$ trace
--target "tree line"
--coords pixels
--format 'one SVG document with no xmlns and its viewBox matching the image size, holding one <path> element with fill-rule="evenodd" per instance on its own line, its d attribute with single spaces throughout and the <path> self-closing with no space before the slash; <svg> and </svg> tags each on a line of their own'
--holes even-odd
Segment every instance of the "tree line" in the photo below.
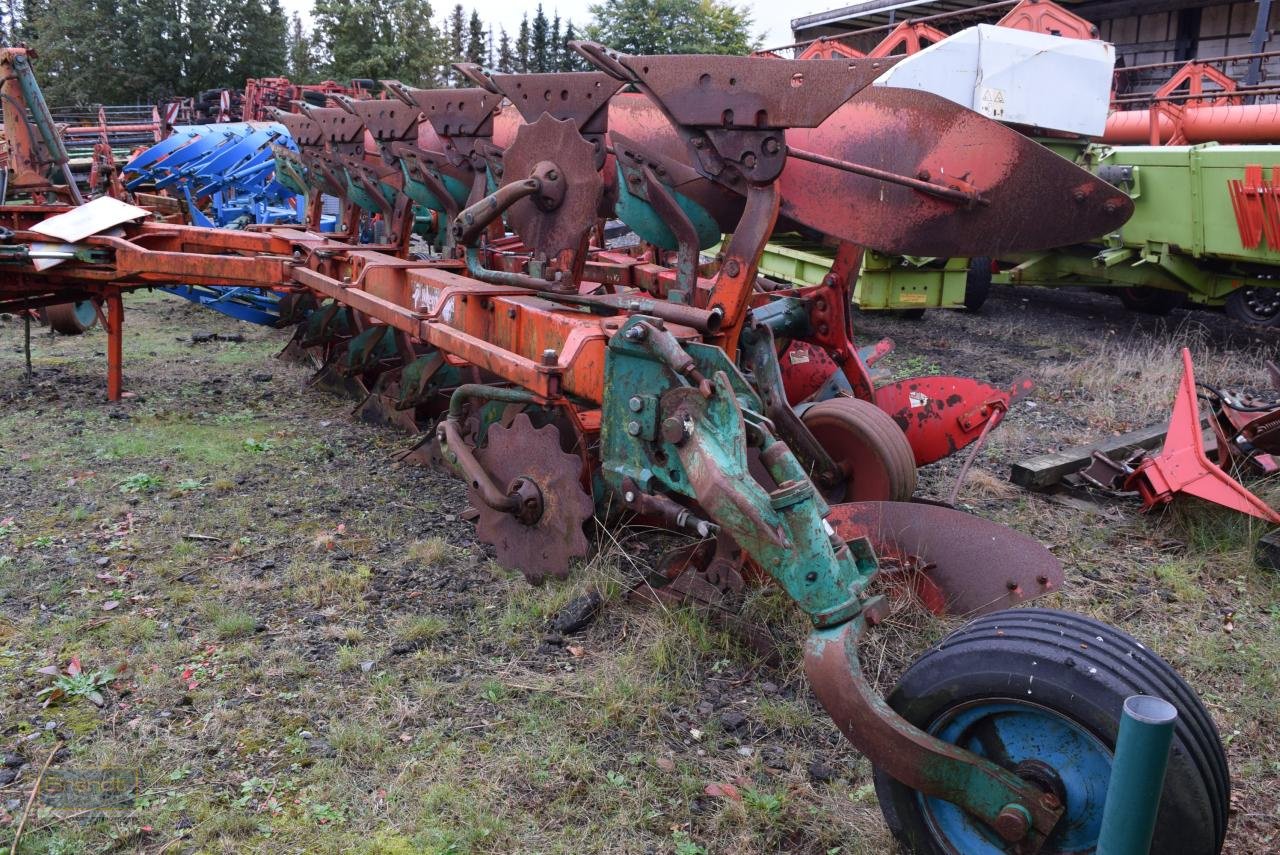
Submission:
<svg viewBox="0 0 1280 855">
<path fill-rule="evenodd" d="M 720 0 L 604 0 L 588 8 L 591 18 L 582 28 L 539 5 L 532 17 L 525 15 L 512 33 L 457 3 L 437 20 L 429 0 L 315 0 L 310 26 L 296 13 L 287 17 L 278 0 L 0 0 L 0 33 L 8 44 L 26 43 L 38 51 L 37 72 L 47 100 L 53 105 L 146 103 L 223 87 L 241 87 L 248 77 L 287 76 L 294 81 L 396 79 L 417 86 L 465 85 L 451 65 L 466 60 L 505 73 L 582 71 L 587 65 L 566 45 L 584 36 L 630 53 L 747 53 L 759 44 L 750 34 L 751 20 L 745 9 Z"/>
</svg>

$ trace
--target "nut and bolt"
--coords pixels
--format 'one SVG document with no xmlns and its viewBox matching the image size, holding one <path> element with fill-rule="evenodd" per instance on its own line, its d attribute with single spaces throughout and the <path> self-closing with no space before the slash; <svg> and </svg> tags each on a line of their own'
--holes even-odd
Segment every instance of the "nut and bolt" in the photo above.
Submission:
<svg viewBox="0 0 1280 855">
<path fill-rule="evenodd" d="M 641 431 L 641 424 L 637 421 L 630 421 L 627 425 L 627 432 L 632 436 L 638 436 Z"/>
<path fill-rule="evenodd" d="M 766 137 L 762 144 L 762 149 L 764 153 L 771 155 L 778 153 L 781 147 L 777 137 Z"/>
<path fill-rule="evenodd" d="M 643 341 L 647 335 L 644 327 L 637 325 L 627 329 L 624 336 L 630 341 L 636 342 Z"/>
<path fill-rule="evenodd" d="M 542 361 L 544 365 L 551 366 L 557 364 L 558 356 L 557 352 L 553 349 L 545 349 L 542 354 Z"/>
<path fill-rule="evenodd" d="M 1020 805 L 1011 803 L 1004 806 L 994 821 L 994 828 L 1003 840 L 1012 842 L 1024 839 L 1030 827 L 1030 816 L 1027 810 Z"/>
<path fill-rule="evenodd" d="M 643 400 L 638 396 L 634 396 L 629 399 L 628 404 L 631 411 L 638 413 L 643 409 Z"/>
<path fill-rule="evenodd" d="M 724 266 L 724 271 L 728 277 L 737 277 L 741 270 L 740 263 L 735 259 L 728 259 Z"/>
<path fill-rule="evenodd" d="M 684 441 L 686 437 L 686 433 L 683 421 L 675 416 L 664 419 L 661 428 L 662 437 L 665 441 L 672 444 L 678 444 Z"/>
</svg>

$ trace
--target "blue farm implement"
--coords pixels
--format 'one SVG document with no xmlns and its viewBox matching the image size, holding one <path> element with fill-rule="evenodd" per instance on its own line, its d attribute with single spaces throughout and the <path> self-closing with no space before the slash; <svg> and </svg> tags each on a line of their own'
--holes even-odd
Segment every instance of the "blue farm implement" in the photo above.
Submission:
<svg viewBox="0 0 1280 855">
<path fill-rule="evenodd" d="M 301 197 L 275 179 L 275 147 L 296 152 L 296 146 L 283 125 L 263 121 L 175 127 L 170 136 L 140 153 L 124 167 L 125 189 L 136 194 L 163 194 L 178 199 L 185 220 L 199 226 L 242 228 L 251 224 L 295 223 L 300 219 Z M 240 287 L 186 284 L 162 289 L 203 306 L 252 323 L 274 325 L 281 319 L 276 293 Z"/>
<path fill-rule="evenodd" d="M 298 196 L 275 179 L 273 147 L 278 146 L 294 151 L 298 148 L 281 124 L 244 122 L 176 127 L 167 138 L 142 152 L 122 168 L 126 189 L 132 192 L 164 192 L 182 201 L 187 220 L 195 226 L 220 227 L 297 222 L 300 218 Z"/>
</svg>

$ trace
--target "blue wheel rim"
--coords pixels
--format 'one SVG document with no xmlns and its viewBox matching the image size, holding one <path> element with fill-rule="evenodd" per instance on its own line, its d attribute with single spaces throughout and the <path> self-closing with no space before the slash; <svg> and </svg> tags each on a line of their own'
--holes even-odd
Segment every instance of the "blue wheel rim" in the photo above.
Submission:
<svg viewBox="0 0 1280 855">
<path fill-rule="evenodd" d="M 95 304 L 91 301 L 81 301 L 74 304 L 75 315 L 78 321 L 86 328 L 92 326 L 96 319 L 97 315 Z"/>
<path fill-rule="evenodd" d="M 1066 810 L 1041 852 L 1088 853 L 1095 851 L 1112 763 L 1112 750 L 1090 732 L 1060 714 L 1038 705 L 1012 700 L 990 700 L 955 708 L 928 728 L 929 733 L 1011 769 L 1022 761 L 1037 760 L 1051 767 L 1059 776 L 1066 794 Z M 917 793 L 920 809 L 936 840 L 950 851 L 972 855 L 1003 855 L 1008 849 L 992 829 L 951 802 Z"/>
</svg>

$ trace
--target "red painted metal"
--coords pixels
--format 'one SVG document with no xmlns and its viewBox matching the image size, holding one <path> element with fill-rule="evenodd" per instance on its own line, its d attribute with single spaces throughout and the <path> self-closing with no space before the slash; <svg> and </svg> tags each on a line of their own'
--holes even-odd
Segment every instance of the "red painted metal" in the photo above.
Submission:
<svg viewBox="0 0 1280 855">
<path fill-rule="evenodd" d="M 1243 179 L 1228 179 L 1228 189 L 1243 248 L 1256 249 L 1261 245 L 1264 235 L 1269 246 L 1280 249 L 1280 167 L 1272 166 L 1272 176 L 1269 181 L 1265 178 L 1262 166 L 1254 164 L 1245 166 Z"/>
<path fill-rule="evenodd" d="M 109 401 L 116 401 L 121 398 L 123 391 L 123 326 L 124 312 L 122 296 L 120 290 L 112 290 L 105 299 L 107 309 L 105 326 L 108 338 L 107 354 L 108 366 L 108 387 L 107 396 Z"/>
<path fill-rule="evenodd" d="M 838 365 L 824 349 L 806 341 L 794 340 L 786 345 L 780 355 L 780 366 L 788 403 L 793 406 L 808 399 L 822 388 L 830 377 L 839 369 Z"/>
<path fill-rule="evenodd" d="M 867 55 L 835 39 L 817 39 L 806 46 L 801 52 L 796 55 L 795 59 L 837 59 L 846 57 L 851 58 L 860 58 Z M 770 54 L 774 58 L 782 58 L 776 54 Z"/>
<path fill-rule="evenodd" d="M 915 54 L 929 45 L 939 42 L 947 38 L 947 34 L 927 23 L 916 21 L 904 21 L 888 34 L 867 56 L 877 58 L 898 55 L 908 55 Z"/>
<path fill-rule="evenodd" d="M 1002 417 L 1012 403 L 1028 393 L 1034 386 L 1028 378 L 1017 381 L 1006 391 L 970 378 L 938 375 L 917 377 L 882 386 L 875 391 L 876 404 L 889 413 L 906 434 L 915 454 L 917 465 L 925 465 L 948 456 L 978 439 L 989 419 Z"/>
<path fill-rule="evenodd" d="M 1176 395 L 1164 446 L 1159 455 L 1145 458 L 1125 481 L 1125 489 L 1138 491 L 1146 510 L 1171 502 L 1177 493 L 1184 493 L 1280 525 L 1280 514 L 1251 492 L 1209 459 L 1205 451 L 1200 422 L 1200 408 L 1190 350 L 1183 349 L 1182 358 L 1184 373 Z"/>
<path fill-rule="evenodd" d="M 1246 104 L 1237 82 L 1216 67 L 1203 62 L 1192 62 L 1184 66 L 1165 84 L 1149 97 L 1150 104 L 1141 108 L 1116 110 L 1108 117 L 1102 140 L 1112 144 L 1150 145 L 1191 144 L 1217 142 L 1225 144 L 1268 143 L 1280 142 L 1280 104 Z M 1136 97 L 1128 101 L 1145 99 Z"/>
<path fill-rule="evenodd" d="M 1243 103 L 1243 96 L 1237 92 L 1238 85 L 1234 79 L 1216 67 L 1200 61 L 1191 61 L 1178 70 L 1170 79 L 1153 93 L 1153 98 L 1158 99 L 1173 97 L 1186 85 L 1186 100 L 1181 101 L 1183 106 L 1216 106 L 1239 105 Z"/>
<path fill-rule="evenodd" d="M 1070 38 L 1085 39 L 1098 39 L 1098 28 L 1092 23 L 1049 0 L 1023 0 L 997 22 L 997 26 Z"/>
</svg>

